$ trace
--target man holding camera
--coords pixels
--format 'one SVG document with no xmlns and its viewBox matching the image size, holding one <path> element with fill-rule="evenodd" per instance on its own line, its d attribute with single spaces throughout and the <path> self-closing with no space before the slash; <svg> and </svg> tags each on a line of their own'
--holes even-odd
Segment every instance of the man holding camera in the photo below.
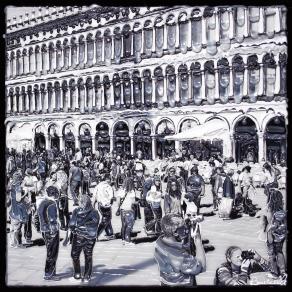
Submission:
<svg viewBox="0 0 292 292">
<path fill-rule="evenodd" d="M 215 281 L 215 285 L 222 286 L 227 286 L 248 285 L 249 274 L 256 272 L 264 272 L 271 271 L 272 268 L 270 263 L 259 255 L 255 250 L 251 249 L 243 251 L 237 246 L 232 246 L 227 249 L 226 254 L 226 262 L 221 265 L 216 271 Z"/>
<path fill-rule="evenodd" d="M 196 284 L 195 276 L 200 273 L 206 271 L 206 261 L 204 249 L 202 243 L 199 224 L 195 222 L 189 226 L 184 221 L 179 214 L 169 213 L 162 218 L 161 225 L 163 234 L 157 239 L 154 256 L 159 266 L 161 285 L 164 286 L 195 286 Z M 192 243 L 195 245 L 196 252 L 195 255 L 191 247 Z"/>
</svg>

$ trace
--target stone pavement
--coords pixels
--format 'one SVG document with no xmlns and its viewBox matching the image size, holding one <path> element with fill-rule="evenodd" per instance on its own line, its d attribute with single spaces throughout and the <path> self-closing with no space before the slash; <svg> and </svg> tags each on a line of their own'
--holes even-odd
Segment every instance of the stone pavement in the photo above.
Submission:
<svg viewBox="0 0 292 292">
<path fill-rule="evenodd" d="M 72 279 L 72 263 L 70 255 L 71 249 L 71 245 L 64 247 L 60 241 L 59 255 L 57 263 L 57 274 L 61 277 L 61 281 L 56 282 L 43 280 L 44 267 L 46 252 L 45 246 L 35 246 L 24 249 L 18 249 L 10 248 L 7 244 L 7 266 L 6 281 L 7 285 L 12 286 L 32 285 L 35 286 L 73 286 L 71 285 L 110 286 L 130 285 L 155 286 L 160 285 L 158 267 L 153 257 L 155 241 L 150 242 L 143 231 L 143 226 L 144 218 L 135 222 L 134 231 L 138 235 L 134 237 L 137 244 L 132 246 L 123 246 L 120 239 L 105 241 L 101 236 L 101 241 L 97 242 L 94 248 L 93 265 L 93 274 L 90 283 L 82 283 Z M 267 256 L 264 242 L 259 240 L 257 232 L 259 229 L 260 218 L 246 216 L 233 220 L 223 220 L 216 215 L 210 216 L 205 216 L 205 220 L 201 223 L 202 239 L 209 239 L 209 245 L 215 246 L 215 249 L 206 253 L 207 263 L 207 271 L 197 276 L 197 281 L 198 285 L 213 285 L 215 271 L 218 266 L 225 261 L 225 252 L 227 247 L 231 245 L 237 245 L 243 249 L 254 248 L 263 256 Z M 209 184 L 207 185 L 206 194 L 202 201 L 203 205 L 210 206 L 202 208 L 202 213 L 207 213 L 211 211 L 212 197 Z M 253 201 L 260 207 L 264 206 L 266 198 L 263 193 L 263 189 L 257 189 L 257 194 Z M 114 215 L 118 204 L 115 202 L 113 216 L 113 224 L 114 232 L 120 232 L 120 218 Z M 41 236 L 33 230 L 33 240 L 40 239 L 35 242 L 42 243 Z M 60 231 L 60 237 L 65 238 L 65 231 Z M 81 265 L 85 259 L 81 255 Z M 286 250 L 285 244 L 283 249 Z M 285 190 L 283 194 L 285 197 Z"/>
</svg>

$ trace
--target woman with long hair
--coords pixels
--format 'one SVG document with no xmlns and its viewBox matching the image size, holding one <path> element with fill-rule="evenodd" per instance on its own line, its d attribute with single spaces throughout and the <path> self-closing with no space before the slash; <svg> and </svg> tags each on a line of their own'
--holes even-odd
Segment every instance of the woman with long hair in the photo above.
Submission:
<svg viewBox="0 0 292 292">
<path fill-rule="evenodd" d="M 269 201 L 270 191 L 271 188 L 278 188 L 277 171 L 279 170 L 274 168 L 270 164 L 266 162 L 263 166 L 263 171 L 264 175 L 263 184 L 265 189 L 264 193 L 268 196 L 267 201 Z"/>
<path fill-rule="evenodd" d="M 124 188 L 121 193 L 120 197 L 119 206 L 121 217 L 121 224 L 122 222 L 121 232 L 122 240 L 123 244 L 133 244 L 131 241 L 131 232 L 133 228 L 135 221 L 135 215 L 134 211 L 133 206 L 135 202 L 136 194 L 134 188 L 134 182 L 132 177 L 126 177 L 124 183 Z"/>
<path fill-rule="evenodd" d="M 180 184 L 178 180 L 174 178 L 168 180 L 167 187 L 168 192 L 166 194 L 164 198 L 164 210 L 165 214 L 171 213 L 178 214 L 182 215 L 181 200 L 182 194 L 180 188 Z"/>
</svg>

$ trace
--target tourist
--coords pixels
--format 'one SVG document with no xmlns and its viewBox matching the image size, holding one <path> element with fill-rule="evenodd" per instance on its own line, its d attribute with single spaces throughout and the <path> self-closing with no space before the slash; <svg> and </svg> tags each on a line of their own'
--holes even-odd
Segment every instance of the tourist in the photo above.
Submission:
<svg viewBox="0 0 292 292">
<path fill-rule="evenodd" d="M 182 216 L 182 205 L 181 207 L 182 201 L 181 203 L 182 197 L 182 193 L 180 189 L 180 184 L 177 179 L 172 177 L 168 179 L 168 190 L 164 197 L 164 213 L 167 214 L 169 213 L 178 214 Z"/>
<path fill-rule="evenodd" d="M 255 250 L 251 249 L 243 253 L 239 247 L 235 246 L 230 246 L 226 251 L 225 255 L 226 257 L 226 262 L 221 265 L 216 271 L 214 284 L 218 286 L 231 286 L 246 285 L 248 284 L 249 276 L 251 273 L 259 271 L 270 271 L 270 263 L 259 255 Z"/>
<path fill-rule="evenodd" d="M 94 191 L 93 205 L 95 208 L 96 202 L 98 205 L 98 209 L 102 217 L 97 231 L 97 240 L 103 231 L 106 231 L 105 232 L 107 239 L 114 239 L 115 237 L 113 233 L 112 222 L 111 224 L 112 214 L 112 205 L 115 198 L 114 197 L 114 191 L 111 185 L 110 184 L 110 178 L 109 174 L 108 174 L 104 176 L 102 181 L 97 185 Z"/>
<path fill-rule="evenodd" d="M 75 162 L 77 161 L 72 161 L 72 165 L 69 172 L 69 179 L 68 179 L 70 187 L 70 192 L 72 196 L 74 203 L 73 207 L 74 206 L 78 206 L 78 203 L 79 189 L 81 185 L 82 177 L 82 172 L 78 165 L 79 163 Z"/>
<path fill-rule="evenodd" d="M 46 245 L 47 252 L 45 268 L 44 280 L 50 280 L 59 281 L 60 277 L 56 276 L 56 264 L 58 256 L 60 236 L 59 235 L 58 210 L 56 201 L 58 200 L 59 196 L 59 192 L 57 188 L 53 186 L 49 186 L 46 190 L 43 197 L 40 197 L 37 201 L 37 210 L 40 222 L 40 229 Z"/>
<path fill-rule="evenodd" d="M 125 179 L 124 187 L 125 188 L 121 190 L 118 211 L 120 208 L 121 222 L 122 223 L 121 232 L 122 240 L 123 244 L 129 245 L 133 244 L 131 241 L 131 232 L 135 222 L 135 214 L 133 209 L 133 205 L 135 202 L 135 194 L 134 187 L 133 178 L 129 177 Z"/>
<path fill-rule="evenodd" d="M 184 286 L 189 287 L 196 286 L 196 281 L 195 276 L 206 270 L 206 261 L 204 249 L 202 243 L 199 225 L 194 229 L 196 230 L 191 229 L 191 239 L 195 246 L 196 252 L 195 256 L 190 249 L 190 242 L 184 243 L 189 234 L 189 229 L 180 215 L 171 213 L 164 216 L 161 224 L 163 233 L 156 241 L 154 256 L 158 264 L 160 275 L 161 286 Z"/>
<path fill-rule="evenodd" d="M 92 206 L 90 198 L 86 195 L 80 195 L 79 201 L 80 207 L 74 209 L 72 216 L 69 223 L 69 227 L 73 234 L 71 256 L 73 261 L 73 265 L 74 273 L 73 275 L 74 279 L 79 280 L 82 278 L 85 282 L 89 282 L 91 278 L 92 270 L 92 259 L 93 249 L 96 241 L 98 224 L 99 224 L 99 215 L 97 211 Z M 83 277 L 81 278 L 80 256 L 83 249 L 85 257 L 85 265 Z"/>
<path fill-rule="evenodd" d="M 187 199 L 187 209 L 193 208 L 191 206 L 193 203 L 196 207 L 196 214 L 199 215 L 200 213 L 200 202 L 205 193 L 205 183 L 203 178 L 198 172 L 198 168 L 197 166 L 193 166 L 191 170 L 191 176 L 188 178 L 187 183 L 187 193 L 185 196 Z"/>
<path fill-rule="evenodd" d="M 154 233 L 156 234 L 160 234 L 161 230 L 161 225 L 162 211 L 161 206 L 162 194 L 160 190 L 158 189 L 156 185 L 152 185 L 151 189 L 149 190 L 147 194 L 146 199 L 150 206 L 154 216 L 154 219 L 150 221 L 146 226 L 145 224 L 145 229 L 147 230 L 151 229 L 151 225 L 154 226 Z"/>
</svg>

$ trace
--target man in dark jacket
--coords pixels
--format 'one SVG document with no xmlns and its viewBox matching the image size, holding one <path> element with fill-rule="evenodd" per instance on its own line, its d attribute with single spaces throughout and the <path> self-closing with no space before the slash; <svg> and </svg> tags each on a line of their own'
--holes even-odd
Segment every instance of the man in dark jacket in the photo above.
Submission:
<svg viewBox="0 0 292 292">
<path fill-rule="evenodd" d="M 192 286 L 196 285 L 195 276 L 196 275 L 206 270 L 206 261 L 204 249 L 202 244 L 199 225 L 197 224 L 195 229 L 187 227 L 180 215 L 171 213 L 166 215 L 162 219 L 162 227 L 163 235 L 157 239 L 156 243 L 154 256 L 158 264 L 160 272 L 161 286 Z M 189 238 L 189 232 L 191 232 L 191 238 L 192 242 L 195 246 L 196 251 L 196 255 L 194 255 L 191 246 L 191 242 L 186 242 L 186 238 Z"/>
<path fill-rule="evenodd" d="M 40 229 L 46 245 L 47 251 L 47 255 L 46 259 L 44 280 L 52 280 L 57 281 L 61 279 L 56 276 L 56 263 L 58 255 L 60 237 L 59 239 L 58 209 L 56 201 L 59 197 L 59 192 L 57 188 L 53 186 L 49 186 L 46 190 L 46 192 L 43 197 L 37 200 L 37 208 L 38 216 L 40 223 Z"/>
<path fill-rule="evenodd" d="M 85 256 L 85 269 L 83 278 L 86 282 L 90 281 L 92 270 L 92 254 L 94 246 L 96 241 L 98 224 L 99 224 L 99 216 L 98 211 L 93 208 L 91 202 L 90 198 L 86 195 L 82 195 L 80 199 L 80 207 L 76 208 L 73 212 L 71 219 L 69 223 L 69 227 L 73 234 L 71 256 L 73 261 L 74 275 L 73 275 L 76 280 L 81 280 L 80 255 L 83 249 Z"/>
</svg>

